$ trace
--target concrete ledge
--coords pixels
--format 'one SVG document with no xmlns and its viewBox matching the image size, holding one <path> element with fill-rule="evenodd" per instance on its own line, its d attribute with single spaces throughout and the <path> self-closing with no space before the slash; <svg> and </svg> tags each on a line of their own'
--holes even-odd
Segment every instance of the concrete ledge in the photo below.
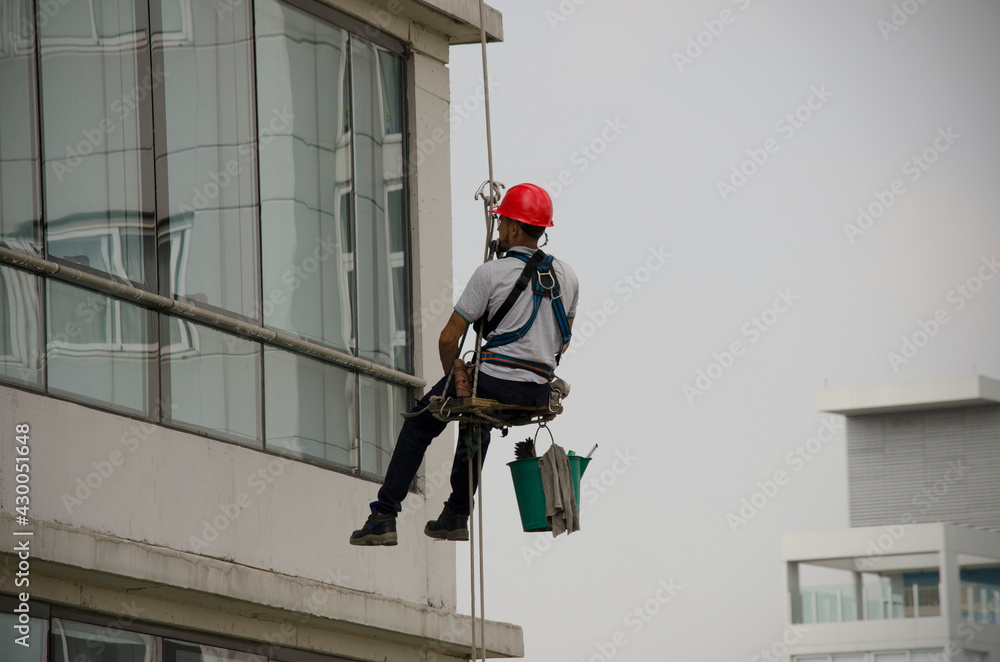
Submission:
<svg viewBox="0 0 1000 662">
<path fill-rule="evenodd" d="M 305 623 L 288 635 L 284 645 L 363 659 L 383 659 L 386 647 L 397 649 L 397 653 L 432 650 L 444 656 L 466 657 L 471 647 L 472 619 L 456 613 L 310 580 L 46 522 L 35 521 L 31 541 L 31 586 L 33 599 L 121 615 L 122 598 L 132 599 L 150 608 L 140 619 L 212 633 L 274 643 L 274 634 L 282 624 Z M 523 657 L 523 636 L 520 626 L 487 620 L 485 638 L 488 657 Z M 17 594 L 12 575 L 18 559 L 13 554 L 0 554 L 0 591 Z M 14 517 L 4 512 L 0 516 L 0 537 L 13 540 Z M 104 594 L 108 597 L 95 605 L 95 597 Z M 373 549 L 373 555 L 387 550 Z M 381 652 L 372 649 L 376 642 Z"/>
<path fill-rule="evenodd" d="M 819 392 L 817 402 L 820 411 L 848 416 L 857 416 L 941 408 L 977 406 L 1000 403 L 1000 382 L 983 376 L 972 376 L 955 379 L 824 390 Z"/>
</svg>

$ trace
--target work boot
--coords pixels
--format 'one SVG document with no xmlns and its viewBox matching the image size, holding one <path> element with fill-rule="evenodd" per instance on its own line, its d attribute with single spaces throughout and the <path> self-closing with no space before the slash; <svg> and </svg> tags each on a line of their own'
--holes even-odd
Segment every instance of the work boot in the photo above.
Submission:
<svg viewBox="0 0 1000 662">
<path fill-rule="evenodd" d="M 353 532 L 350 538 L 350 544 L 362 546 L 397 546 L 396 515 L 380 513 L 377 508 L 377 502 L 373 502 L 369 505 L 372 512 L 362 528 Z"/>
<path fill-rule="evenodd" d="M 428 536 L 437 540 L 469 541 L 468 516 L 455 514 L 446 500 L 443 510 L 437 520 L 430 521 L 426 524 L 424 532 Z"/>
</svg>

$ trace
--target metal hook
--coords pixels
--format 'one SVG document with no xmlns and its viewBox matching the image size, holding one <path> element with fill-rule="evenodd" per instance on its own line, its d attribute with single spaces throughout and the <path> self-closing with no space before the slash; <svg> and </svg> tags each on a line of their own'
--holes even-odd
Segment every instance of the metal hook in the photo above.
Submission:
<svg viewBox="0 0 1000 662">
<path fill-rule="evenodd" d="M 487 179 L 479 188 L 473 199 L 483 199 L 484 203 L 489 207 L 494 207 L 502 194 L 501 189 L 507 188 L 503 183 Z M 491 192 L 488 194 L 484 191 L 488 186 Z"/>
</svg>

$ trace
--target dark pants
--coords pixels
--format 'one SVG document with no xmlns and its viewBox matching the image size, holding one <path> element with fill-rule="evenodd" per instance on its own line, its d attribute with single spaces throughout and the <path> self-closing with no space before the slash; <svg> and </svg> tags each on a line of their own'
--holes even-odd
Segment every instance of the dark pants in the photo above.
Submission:
<svg viewBox="0 0 1000 662">
<path fill-rule="evenodd" d="M 385 513 L 398 513 L 403 509 L 401 505 L 417 472 L 427 448 L 434 439 L 443 432 L 447 424 L 438 420 L 428 411 L 415 417 L 405 419 L 388 467 L 383 485 L 378 494 L 378 510 Z M 478 396 L 507 404 L 540 407 L 546 407 L 549 401 L 549 385 L 500 379 L 480 372 L 478 384 Z M 468 476 L 469 459 L 464 442 L 460 439 L 456 448 L 451 475 L 452 492 L 448 500 L 449 505 L 455 514 L 466 515 L 470 512 L 470 500 Z M 442 394 L 445 378 L 443 378 L 419 400 L 412 411 L 418 411 L 426 407 L 431 397 Z M 490 441 L 490 425 L 481 425 L 481 440 L 482 456 L 484 460 Z M 478 488 L 478 472 L 474 471 L 473 482 L 473 493 Z M 455 396 L 453 380 L 449 385 L 449 396 Z"/>
</svg>

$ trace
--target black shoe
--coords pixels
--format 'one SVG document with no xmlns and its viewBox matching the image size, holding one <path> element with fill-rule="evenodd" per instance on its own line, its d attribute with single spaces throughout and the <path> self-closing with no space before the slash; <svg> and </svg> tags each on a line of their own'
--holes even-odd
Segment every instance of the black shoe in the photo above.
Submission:
<svg viewBox="0 0 1000 662">
<path fill-rule="evenodd" d="M 376 506 L 378 502 L 372 502 L 370 506 L 372 513 L 362 528 L 353 532 L 350 538 L 350 544 L 364 546 L 397 546 L 396 518 L 395 514 L 385 514 L 379 513 Z"/>
<path fill-rule="evenodd" d="M 439 540 L 465 541 L 469 540 L 468 515 L 458 515 L 453 512 L 449 504 L 446 502 L 439 519 L 427 522 L 424 532 L 427 536 Z"/>
</svg>

